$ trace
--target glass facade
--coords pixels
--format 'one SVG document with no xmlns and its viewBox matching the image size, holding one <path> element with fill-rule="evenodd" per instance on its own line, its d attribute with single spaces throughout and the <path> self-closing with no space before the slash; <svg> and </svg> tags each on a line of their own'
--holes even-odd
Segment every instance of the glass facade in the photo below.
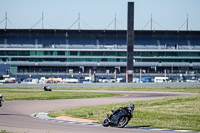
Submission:
<svg viewBox="0 0 200 133">
<path fill-rule="evenodd" d="M 121 72 L 126 72 L 126 30 L 55 30 L 39 29 L 35 30 L 23 29 L 7 29 L 6 31 L 0 28 L 0 63 L 4 64 L 11 63 L 11 71 L 15 72 L 28 71 L 34 72 L 47 71 L 59 71 L 62 67 L 62 71 L 67 71 L 69 68 L 80 72 L 80 67 L 87 71 L 90 69 L 96 69 L 96 71 L 106 72 L 106 70 L 114 71 L 117 66 Z M 150 71 L 158 71 L 162 72 L 166 69 L 171 69 L 171 66 L 177 66 L 172 70 L 175 71 L 180 69 L 189 70 L 200 70 L 200 31 L 135 31 L 134 42 L 134 65 L 135 72 L 138 72 L 140 68 Z"/>
<path fill-rule="evenodd" d="M 37 50 L 33 51 L 27 50 L 28 51 L 12 50 L 14 51 L 1 50 L 0 53 L 0 60 L 3 61 L 28 61 L 33 62 L 50 61 L 71 62 L 77 62 L 75 61 L 82 62 L 126 62 L 126 51 L 77 51 L 47 51 L 43 51 L 41 50 L 37 51 Z M 183 52 L 153 51 L 134 51 L 134 58 L 136 62 L 190 62 L 188 63 L 196 62 L 200 62 L 200 52 L 189 52 L 187 51 Z"/>
</svg>

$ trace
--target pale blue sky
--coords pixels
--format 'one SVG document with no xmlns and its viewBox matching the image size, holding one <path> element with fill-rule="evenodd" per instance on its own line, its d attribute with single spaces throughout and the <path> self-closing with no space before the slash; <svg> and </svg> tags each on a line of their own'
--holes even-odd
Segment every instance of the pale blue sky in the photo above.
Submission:
<svg viewBox="0 0 200 133">
<path fill-rule="evenodd" d="M 8 15 L 8 19 L 14 24 L 8 23 L 8 28 L 15 28 L 24 29 L 31 28 L 36 22 L 40 20 L 43 12 L 44 12 L 44 28 L 57 29 L 68 29 L 75 21 L 78 17 L 78 13 L 80 12 L 81 20 L 81 29 L 114 29 L 114 23 L 109 26 L 109 24 L 114 20 L 115 12 L 117 16 L 117 29 L 126 29 L 127 17 L 127 2 L 131 0 L 0 0 L 0 22 L 5 18 L 5 12 L 7 11 Z M 157 30 L 179 30 L 179 29 L 183 30 L 187 29 L 185 24 L 181 29 L 181 27 L 189 14 L 189 30 L 200 30 L 200 0 L 134 0 L 135 4 L 135 29 L 139 30 L 144 29 L 150 29 L 150 23 L 146 25 L 150 18 L 152 13 L 154 22 L 152 27 Z M 32 28 L 42 28 L 42 23 L 40 23 Z M 0 23 L 0 28 L 5 28 L 5 22 Z M 77 22 L 71 29 L 78 29 L 78 24 Z"/>
</svg>

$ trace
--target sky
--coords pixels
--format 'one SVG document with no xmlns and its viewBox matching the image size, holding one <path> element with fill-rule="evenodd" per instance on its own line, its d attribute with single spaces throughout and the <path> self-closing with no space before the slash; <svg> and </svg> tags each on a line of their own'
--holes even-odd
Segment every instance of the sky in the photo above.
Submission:
<svg viewBox="0 0 200 133">
<path fill-rule="evenodd" d="M 42 27 L 42 12 L 43 14 L 43 29 L 79 29 L 78 17 L 80 13 L 80 29 L 127 29 L 127 3 L 133 1 L 127 0 L 0 0 L 0 29 L 5 28 L 5 14 L 7 11 L 7 28 L 28 29 L 41 29 Z M 150 22 L 152 13 L 153 25 L 153 30 L 186 30 L 186 25 L 187 13 L 189 20 L 189 30 L 200 30 L 200 0 L 133 0 L 135 5 L 134 16 L 135 25 L 134 23 L 134 29 L 139 30 L 150 30 L 151 26 Z M 116 16 L 116 26 L 115 23 L 115 14 Z"/>
</svg>

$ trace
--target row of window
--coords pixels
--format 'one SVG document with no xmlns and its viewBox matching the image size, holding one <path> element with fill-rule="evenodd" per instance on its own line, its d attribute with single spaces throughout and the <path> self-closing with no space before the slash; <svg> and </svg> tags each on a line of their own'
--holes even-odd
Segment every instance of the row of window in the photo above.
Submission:
<svg viewBox="0 0 200 133">
<path fill-rule="evenodd" d="M 0 55 L 5 56 L 126 56 L 126 52 L 107 51 L 0 51 Z"/>
<path fill-rule="evenodd" d="M 0 51 L 0 56 L 116 56 L 125 57 L 126 55 L 126 51 Z M 164 56 L 164 57 L 168 56 L 183 57 L 200 57 L 200 52 L 154 52 L 156 51 L 151 52 L 147 51 L 148 52 L 141 51 L 143 52 L 135 51 L 134 52 L 134 56 L 145 57 L 155 57 Z"/>
<path fill-rule="evenodd" d="M 50 61 L 55 62 L 53 61 L 60 62 L 126 62 L 126 61 L 125 57 L 124 59 L 118 58 L 0 58 L 0 61 L 5 61 L 3 62 L 10 61 L 21 61 L 38 62 L 43 62 L 45 61 L 52 62 Z M 135 62 L 161 62 L 159 63 L 164 62 L 190 62 L 188 63 L 196 62 L 200 62 L 200 59 L 135 59 Z"/>
<path fill-rule="evenodd" d="M 53 61 L 60 62 L 126 62 L 126 59 L 114 58 L 0 58 L 0 61 L 5 61 L 3 62 L 10 61 L 22 61 L 37 62 L 42 62 L 46 61 L 51 62 L 51 61 L 55 62 Z"/>
</svg>

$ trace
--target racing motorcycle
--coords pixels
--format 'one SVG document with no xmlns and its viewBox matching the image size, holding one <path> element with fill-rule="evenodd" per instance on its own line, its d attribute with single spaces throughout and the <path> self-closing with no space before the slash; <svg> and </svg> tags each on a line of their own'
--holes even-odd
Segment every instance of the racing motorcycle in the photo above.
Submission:
<svg viewBox="0 0 200 133">
<path fill-rule="evenodd" d="M 0 108 L 2 106 L 2 102 L 4 102 L 3 97 L 2 93 L 1 95 L 0 93 Z"/>
<path fill-rule="evenodd" d="M 111 110 L 112 114 L 111 115 L 107 114 L 107 117 L 104 119 L 103 124 L 104 127 L 109 127 L 107 126 L 122 128 L 126 126 L 133 116 L 133 111 L 135 107 L 134 104 L 129 104 L 129 106 L 127 107 L 122 107 L 124 108 L 121 107 L 115 111 Z"/>
<path fill-rule="evenodd" d="M 43 86 L 44 91 L 52 91 L 50 87 L 45 85 L 44 88 Z"/>
</svg>

